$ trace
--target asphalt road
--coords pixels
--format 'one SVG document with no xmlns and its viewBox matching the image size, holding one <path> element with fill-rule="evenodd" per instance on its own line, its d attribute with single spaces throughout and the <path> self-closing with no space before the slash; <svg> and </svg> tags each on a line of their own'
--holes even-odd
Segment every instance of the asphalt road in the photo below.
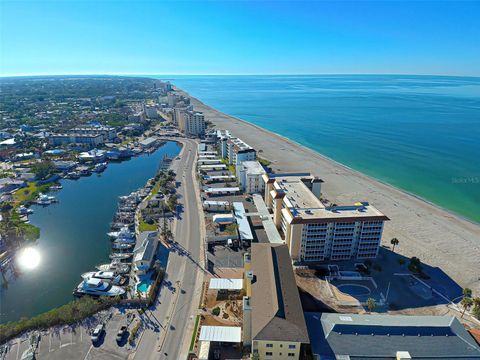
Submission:
<svg viewBox="0 0 480 360">
<path fill-rule="evenodd" d="M 198 307 L 202 288 L 203 264 L 200 256 L 203 242 L 202 233 L 203 222 L 199 202 L 199 196 L 196 189 L 195 161 L 196 161 L 197 142 L 189 139 L 183 139 L 184 147 L 179 159 L 171 166 L 177 173 L 177 179 L 181 184 L 177 191 L 179 195 L 179 218 L 175 221 L 174 236 L 175 244 L 170 254 L 166 271 L 166 279 L 171 285 L 162 287 L 156 304 L 145 315 L 148 321 L 159 326 L 147 327 L 143 332 L 138 344 L 134 359 L 186 359 L 194 322 L 194 316 Z"/>
</svg>

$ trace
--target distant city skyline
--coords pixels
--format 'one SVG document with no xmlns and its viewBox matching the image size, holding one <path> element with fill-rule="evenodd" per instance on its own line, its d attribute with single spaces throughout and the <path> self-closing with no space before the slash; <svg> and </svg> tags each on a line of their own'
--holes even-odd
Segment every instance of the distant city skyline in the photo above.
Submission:
<svg viewBox="0 0 480 360">
<path fill-rule="evenodd" d="M 110 75 L 244 75 L 307 74 L 406 74 L 480 76 L 480 28 L 477 23 L 480 16 L 480 3 L 472 1 L 459 2 L 439 1 L 398 2 L 394 1 L 372 2 L 368 1 L 276 2 L 224 2 L 220 1 L 192 2 L 109 1 L 98 3 L 87 1 L 7 1 L 0 3 L 0 76 L 101 74 Z"/>
</svg>

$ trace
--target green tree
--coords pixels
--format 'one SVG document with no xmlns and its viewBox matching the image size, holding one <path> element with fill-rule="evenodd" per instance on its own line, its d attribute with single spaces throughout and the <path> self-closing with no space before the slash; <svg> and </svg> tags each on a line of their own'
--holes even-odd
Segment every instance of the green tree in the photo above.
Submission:
<svg viewBox="0 0 480 360">
<path fill-rule="evenodd" d="M 471 297 L 464 297 L 461 302 L 461 306 L 463 307 L 463 310 L 461 318 L 463 318 L 464 314 L 468 308 L 469 309 L 473 304 L 473 301 Z"/>
<path fill-rule="evenodd" d="M 54 173 L 55 169 L 53 162 L 49 160 L 44 160 L 46 161 L 39 162 L 32 166 L 32 171 L 35 175 L 36 179 L 40 180 L 44 180 L 50 177 Z"/>
<path fill-rule="evenodd" d="M 399 244 L 399 240 L 396 238 L 392 238 L 390 242 L 393 246 L 392 251 L 393 252 L 395 251 L 395 247 Z"/>
<path fill-rule="evenodd" d="M 168 208 L 173 212 L 175 211 L 177 205 L 177 201 L 178 201 L 177 195 L 173 195 L 169 197 L 167 204 Z"/>
<path fill-rule="evenodd" d="M 372 298 L 368 298 L 367 301 L 367 307 L 370 313 L 377 307 L 376 301 Z"/>
<path fill-rule="evenodd" d="M 471 299 L 472 295 L 472 290 L 469 288 L 464 288 L 463 291 L 463 296 L 466 297 L 470 297 Z"/>
<path fill-rule="evenodd" d="M 411 272 L 420 273 L 422 272 L 422 267 L 420 259 L 416 257 L 412 257 L 410 260 L 410 264 L 409 264 L 408 268 Z"/>
<path fill-rule="evenodd" d="M 214 307 L 216 308 L 212 309 L 212 314 L 216 316 L 219 316 L 220 312 L 221 311 L 219 307 Z"/>
<path fill-rule="evenodd" d="M 476 297 L 472 299 L 473 301 L 473 305 L 472 314 L 475 318 L 480 319 L 480 297 Z"/>
</svg>

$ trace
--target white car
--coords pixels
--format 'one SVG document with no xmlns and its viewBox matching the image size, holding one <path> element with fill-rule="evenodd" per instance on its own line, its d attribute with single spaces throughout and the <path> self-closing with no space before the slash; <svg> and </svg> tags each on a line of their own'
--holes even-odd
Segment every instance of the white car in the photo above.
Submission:
<svg viewBox="0 0 480 360">
<path fill-rule="evenodd" d="M 98 325 L 97 325 L 95 329 L 93 331 L 91 335 L 91 339 L 93 343 L 94 342 L 98 341 L 101 337 L 102 334 L 104 330 L 104 326 L 103 323 Z"/>
</svg>

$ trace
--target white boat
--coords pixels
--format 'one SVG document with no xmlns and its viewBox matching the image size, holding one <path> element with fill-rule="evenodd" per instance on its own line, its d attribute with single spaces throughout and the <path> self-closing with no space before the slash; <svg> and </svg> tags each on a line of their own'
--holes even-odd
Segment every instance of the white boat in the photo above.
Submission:
<svg viewBox="0 0 480 360">
<path fill-rule="evenodd" d="M 81 275 L 83 279 L 96 278 L 100 279 L 109 280 L 113 279 L 115 277 L 115 273 L 112 271 L 99 271 L 97 272 L 87 272 Z"/>
<path fill-rule="evenodd" d="M 118 231 L 114 231 L 107 233 L 110 237 L 118 239 L 131 239 L 135 240 L 135 234 L 133 231 L 129 230 L 129 227 L 128 226 L 124 226 Z"/>
<path fill-rule="evenodd" d="M 118 234 L 117 238 L 120 239 L 135 239 L 135 233 L 130 230 L 129 230 L 128 226 L 123 226 L 125 227 L 122 227 Z"/>
<path fill-rule="evenodd" d="M 18 213 L 21 215 L 25 215 L 32 214 L 33 212 L 33 210 L 24 206 L 20 206 L 18 209 Z"/>
<path fill-rule="evenodd" d="M 66 178 L 71 179 L 78 179 L 80 178 L 80 174 L 77 172 L 74 171 L 67 173 Z"/>
<path fill-rule="evenodd" d="M 125 290 L 120 287 L 110 284 L 106 282 L 101 279 L 95 278 L 89 278 L 83 280 L 77 287 L 74 292 L 79 295 L 107 296 L 119 296 L 124 294 Z"/>
<path fill-rule="evenodd" d="M 131 244 L 131 245 L 136 243 L 136 240 L 134 239 L 118 238 L 112 243 L 117 244 Z"/>
<path fill-rule="evenodd" d="M 112 259 L 127 259 L 133 256 L 133 253 L 112 253 L 109 257 Z"/>
<path fill-rule="evenodd" d="M 115 241 L 112 245 L 112 248 L 115 249 L 129 249 L 133 247 L 135 245 L 132 243 L 124 243 Z"/>
<path fill-rule="evenodd" d="M 107 163 L 105 162 L 101 163 L 99 163 L 94 166 L 93 171 L 98 173 L 104 171 L 107 167 Z"/>
<path fill-rule="evenodd" d="M 53 196 L 49 196 L 45 194 L 41 193 L 40 193 L 38 198 L 37 200 L 37 204 L 42 205 L 48 205 L 54 202 L 56 202 L 56 198 Z"/>
<path fill-rule="evenodd" d="M 103 271 L 113 271 L 120 274 L 128 273 L 130 271 L 130 267 L 128 264 L 113 260 L 112 263 L 108 264 L 103 264 L 96 267 L 98 270 Z"/>
</svg>

